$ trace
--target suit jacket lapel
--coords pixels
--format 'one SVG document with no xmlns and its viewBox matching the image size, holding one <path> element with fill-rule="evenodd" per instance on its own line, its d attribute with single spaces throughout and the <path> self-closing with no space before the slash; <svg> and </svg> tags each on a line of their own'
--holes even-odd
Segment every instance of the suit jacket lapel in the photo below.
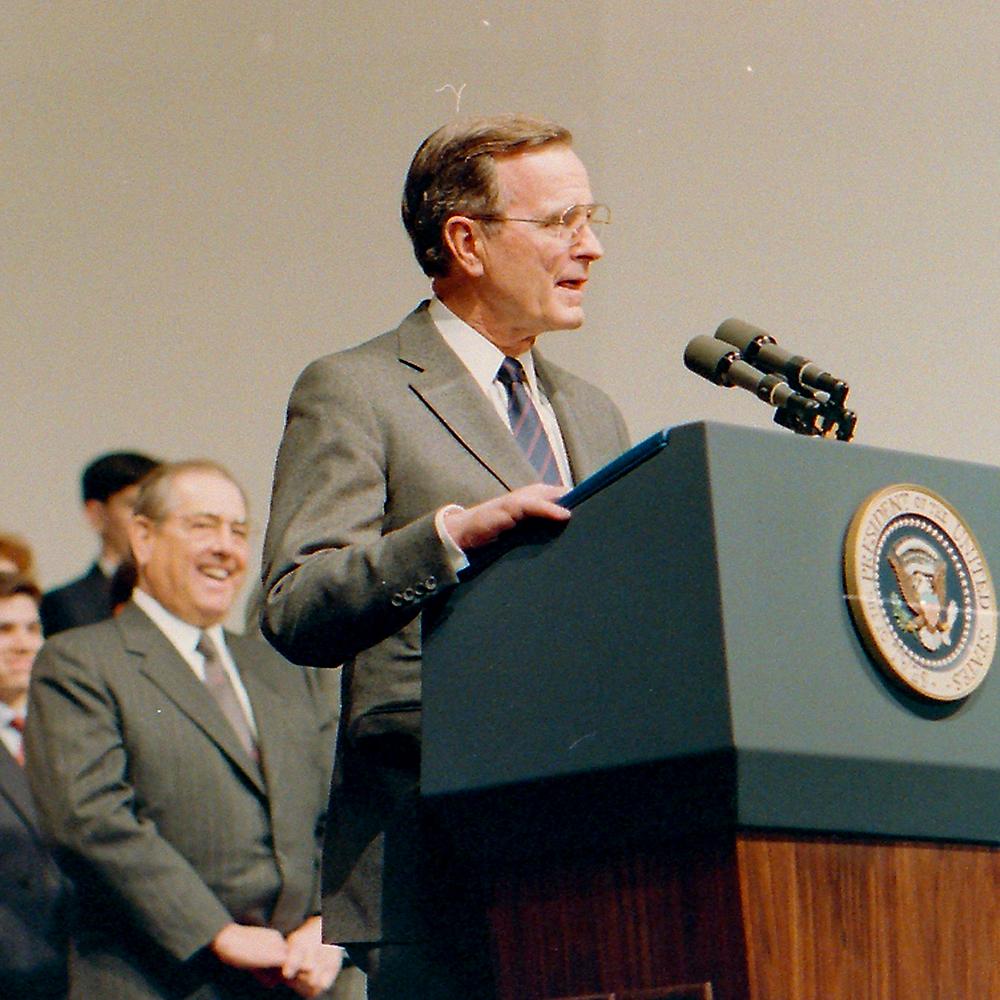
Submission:
<svg viewBox="0 0 1000 1000">
<path fill-rule="evenodd" d="M 539 383 L 555 412 L 573 475 L 574 485 L 578 484 L 598 470 L 603 463 L 595 457 L 591 437 L 587 432 L 588 426 L 593 426 L 593 417 L 586 412 L 586 407 L 564 378 L 560 378 L 558 369 L 554 369 L 538 352 L 534 351 L 535 370 Z"/>
<path fill-rule="evenodd" d="M 23 769 L 7 749 L 5 744 L 0 743 L 0 794 L 4 795 L 24 821 L 36 834 L 40 832 L 37 825 L 37 818 L 26 777 Z"/>
<path fill-rule="evenodd" d="M 287 731 L 287 712 L 281 702 L 280 695 L 258 677 L 244 655 L 239 655 L 231 649 L 253 709 L 261 754 L 261 767 L 268 788 L 272 817 L 282 813 L 281 801 L 284 789 L 295 788 L 295 762 L 287 760 L 281 753 L 281 748 L 290 744 Z M 285 773 L 284 768 L 291 763 L 289 771 Z"/>
<path fill-rule="evenodd" d="M 400 362 L 412 369 L 410 386 L 437 417 L 477 460 L 509 490 L 534 482 L 537 478 L 534 470 L 465 366 L 440 335 L 429 316 L 425 304 L 409 315 L 398 328 Z"/>
<path fill-rule="evenodd" d="M 263 794 L 265 790 L 260 770 L 256 763 L 250 759 L 235 732 L 208 691 L 173 645 L 145 613 L 135 605 L 129 604 L 121 612 L 117 622 L 127 651 L 140 657 L 139 671 L 164 694 L 201 729 L 206 733 Z"/>
</svg>

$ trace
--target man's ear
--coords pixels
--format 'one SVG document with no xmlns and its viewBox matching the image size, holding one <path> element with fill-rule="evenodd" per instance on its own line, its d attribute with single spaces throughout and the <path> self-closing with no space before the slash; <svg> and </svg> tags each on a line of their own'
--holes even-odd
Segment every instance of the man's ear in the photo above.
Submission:
<svg viewBox="0 0 1000 1000">
<path fill-rule="evenodd" d="M 106 507 L 104 502 L 96 499 L 90 499 L 85 501 L 83 509 L 85 518 L 93 531 L 103 538 L 106 522 Z"/>
<path fill-rule="evenodd" d="M 127 529 L 131 552 L 137 567 L 141 568 L 148 562 L 151 550 L 153 533 L 155 528 L 154 523 L 144 515 L 136 514 L 130 519 Z"/>
<path fill-rule="evenodd" d="M 449 251 L 454 266 L 458 271 L 471 277 L 479 277 L 483 272 L 483 246 L 482 231 L 477 221 L 463 216 L 457 215 L 449 218 L 444 225 L 442 233 L 443 243 Z"/>
</svg>

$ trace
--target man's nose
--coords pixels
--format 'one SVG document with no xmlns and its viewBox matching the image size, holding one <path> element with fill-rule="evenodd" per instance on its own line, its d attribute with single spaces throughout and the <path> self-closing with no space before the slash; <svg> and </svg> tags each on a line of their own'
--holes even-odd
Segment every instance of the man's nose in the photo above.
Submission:
<svg viewBox="0 0 1000 1000">
<path fill-rule="evenodd" d="M 586 222 L 581 229 L 573 249 L 573 258 L 594 261 L 603 257 L 604 250 L 594 228 L 590 223 Z"/>
<path fill-rule="evenodd" d="M 36 652 L 40 649 L 42 642 L 41 636 L 27 628 L 19 628 L 14 635 L 14 643 L 15 647 L 19 653 Z"/>
<path fill-rule="evenodd" d="M 216 551 L 226 554 L 230 554 L 236 551 L 242 543 L 242 539 L 237 534 L 230 525 L 223 523 L 218 526 L 213 538 L 213 546 Z"/>
</svg>

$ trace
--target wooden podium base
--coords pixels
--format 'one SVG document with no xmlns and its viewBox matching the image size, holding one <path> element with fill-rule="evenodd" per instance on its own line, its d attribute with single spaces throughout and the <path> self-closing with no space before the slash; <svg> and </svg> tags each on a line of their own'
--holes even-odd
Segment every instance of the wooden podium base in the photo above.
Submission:
<svg viewBox="0 0 1000 1000">
<path fill-rule="evenodd" d="M 754 832 L 735 834 L 705 842 L 665 844 L 624 857 L 578 858 L 504 874 L 497 882 L 490 917 L 500 1000 L 565 1000 L 586 997 L 614 1000 L 674 998 L 709 1000 L 987 1000 L 1000 997 L 1000 850 L 991 847 L 793 836 Z"/>
</svg>

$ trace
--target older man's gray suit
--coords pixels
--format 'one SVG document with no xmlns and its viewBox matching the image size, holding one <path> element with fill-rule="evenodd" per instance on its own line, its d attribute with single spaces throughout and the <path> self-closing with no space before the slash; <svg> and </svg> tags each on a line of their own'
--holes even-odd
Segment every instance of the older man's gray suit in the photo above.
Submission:
<svg viewBox="0 0 1000 1000">
<path fill-rule="evenodd" d="M 295 662 L 329 666 L 346 663 L 338 761 L 330 807 L 331 834 L 324 858 L 324 920 L 328 932 L 339 942 L 404 942 L 418 939 L 426 928 L 415 889 L 414 853 L 418 853 L 413 803 L 419 775 L 421 608 L 458 582 L 434 525 L 435 510 L 450 502 L 469 507 L 538 479 L 497 412 L 430 320 L 424 303 L 395 330 L 358 347 L 314 362 L 301 376 L 290 398 L 285 434 L 278 457 L 264 562 L 267 596 L 262 625 L 276 646 Z M 621 415 L 602 392 L 535 355 L 537 377 L 558 418 L 576 482 L 618 455 L 629 444 Z"/>
<path fill-rule="evenodd" d="M 294 995 L 287 990 L 265 991 L 248 973 L 232 973 L 205 949 L 217 933 L 230 922 L 269 926 L 288 934 L 318 911 L 318 846 L 330 749 L 330 712 L 314 694 L 307 674 L 281 659 L 258 638 L 226 637 L 254 710 L 260 745 L 260 766 L 251 759 L 207 690 L 161 631 L 137 605 L 128 604 L 118 618 L 58 635 L 44 645 L 33 671 L 26 742 L 29 774 L 44 829 L 56 845 L 60 861 L 78 884 L 80 918 L 71 965 L 73 999 L 223 998 Z"/>
</svg>

